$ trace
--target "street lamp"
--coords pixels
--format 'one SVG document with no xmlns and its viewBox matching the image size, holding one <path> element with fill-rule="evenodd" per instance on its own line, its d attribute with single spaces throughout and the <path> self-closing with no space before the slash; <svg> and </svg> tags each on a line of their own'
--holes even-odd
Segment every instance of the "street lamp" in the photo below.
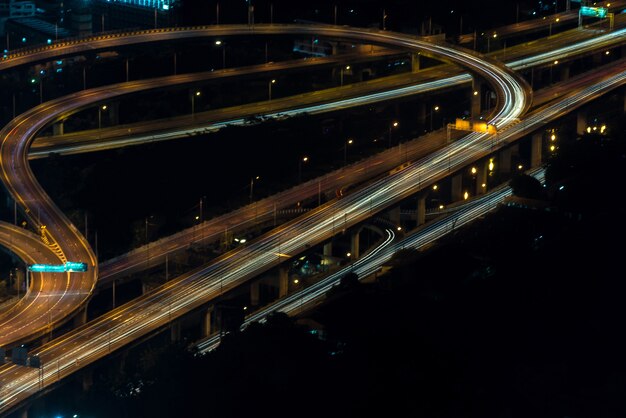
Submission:
<svg viewBox="0 0 626 418">
<path fill-rule="evenodd" d="M 225 43 L 220 40 L 216 40 L 215 43 L 216 46 L 221 46 L 222 50 L 222 55 L 223 69 L 225 69 L 225 57 L 226 53 L 225 52 Z"/>
<path fill-rule="evenodd" d="M 107 105 L 103 105 L 99 107 L 98 108 L 98 129 L 100 132 L 102 121 L 101 115 L 102 111 L 106 111 L 107 109 Z"/>
<path fill-rule="evenodd" d="M 439 107 L 437 104 L 436 106 L 434 106 L 430 113 L 430 129 L 432 132 L 433 128 L 433 114 L 434 112 L 438 112 L 440 108 Z"/>
<path fill-rule="evenodd" d="M 276 83 L 276 81 L 277 80 L 273 79 L 268 82 L 268 97 L 271 102 L 272 99 L 272 85 Z"/>
<path fill-rule="evenodd" d="M 192 94 L 191 99 L 191 107 L 192 119 L 195 119 L 195 98 L 201 96 L 201 92 L 200 91 L 196 91 Z"/>
<path fill-rule="evenodd" d="M 252 203 L 253 197 L 253 191 L 254 181 L 256 180 L 260 180 L 260 176 L 255 176 L 257 177 L 251 177 L 250 184 L 250 193 L 249 197 L 250 199 L 250 203 Z"/>
<path fill-rule="evenodd" d="M 549 36 L 551 36 L 552 30 L 552 26 L 553 22 L 551 21 L 550 20 L 549 27 Z M 560 20 L 561 19 L 557 17 L 556 19 L 555 17 L 554 23 L 558 23 Z"/>
<path fill-rule="evenodd" d="M 344 144 L 344 165 L 347 164 L 347 146 L 352 144 L 354 142 L 353 139 L 349 138 Z"/>
<path fill-rule="evenodd" d="M 340 86 L 343 86 L 344 74 L 344 68 L 342 65 L 340 72 Z M 351 67 L 352 66 L 348 65 L 346 66 L 345 67 L 346 72 L 347 71 L 351 69 Z"/>
<path fill-rule="evenodd" d="M 301 173 L 302 163 L 304 163 L 308 162 L 309 159 L 306 155 L 299 160 L 298 169 L 298 182 L 301 183 Z"/>
<path fill-rule="evenodd" d="M 388 141 L 388 147 L 391 148 L 391 144 L 392 128 L 396 128 L 400 125 L 399 124 L 397 121 L 393 121 L 389 126 Z"/>
</svg>

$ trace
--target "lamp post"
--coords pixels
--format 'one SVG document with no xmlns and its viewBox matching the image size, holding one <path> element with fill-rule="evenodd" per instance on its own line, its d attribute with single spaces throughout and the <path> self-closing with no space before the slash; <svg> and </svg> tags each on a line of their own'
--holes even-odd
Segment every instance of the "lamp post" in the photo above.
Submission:
<svg viewBox="0 0 626 418">
<path fill-rule="evenodd" d="M 225 44 L 224 42 L 220 40 L 216 40 L 215 43 L 216 46 L 221 46 L 222 52 L 222 68 L 225 69 L 225 58 L 226 54 L 225 49 Z"/>
<path fill-rule="evenodd" d="M 353 139 L 349 138 L 344 144 L 344 165 L 348 164 L 347 163 L 347 149 L 348 145 L 350 145 L 354 142 Z"/>
<path fill-rule="evenodd" d="M 268 100 L 272 101 L 272 85 L 276 83 L 276 81 L 277 80 L 273 79 L 268 82 Z"/>
<path fill-rule="evenodd" d="M 399 123 L 397 121 L 393 121 L 389 126 L 388 141 L 388 147 L 391 148 L 392 138 L 392 128 L 394 128 L 398 127 Z"/>
<path fill-rule="evenodd" d="M 302 163 L 304 163 L 308 162 L 309 159 L 306 155 L 299 160 L 298 169 L 298 183 L 301 183 L 302 180 L 301 179 Z"/>
<path fill-rule="evenodd" d="M 201 92 L 200 91 L 196 91 L 192 94 L 191 99 L 191 107 L 192 119 L 195 119 L 195 98 L 200 96 L 201 94 Z"/>
<path fill-rule="evenodd" d="M 260 179 L 260 176 L 254 176 L 256 177 L 251 177 L 250 182 L 250 193 L 249 195 L 250 203 L 252 203 L 253 197 L 253 193 L 254 181 Z"/>
<path fill-rule="evenodd" d="M 437 104 L 436 106 L 434 106 L 430 113 L 430 131 L 434 130 L 433 129 L 433 116 L 434 112 L 438 112 L 440 108 L 439 107 Z"/>
<path fill-rule="evenodd" d="M 340 72 L 340 86 L 343 86 L 344 74 L 344 68 L 342 65 Z M 345 70 L 350 70 L 350 65 L 346 65 L 348 66 L 345 66 Z"/>
<path fill-rule="evenodd" d="M 102 111 L 106 111 L 107 109 L 107 105 L 103 105 L 98 107 L 98 136 L 100 136 L 100 132 L 102 125 Z"/>
</svg>

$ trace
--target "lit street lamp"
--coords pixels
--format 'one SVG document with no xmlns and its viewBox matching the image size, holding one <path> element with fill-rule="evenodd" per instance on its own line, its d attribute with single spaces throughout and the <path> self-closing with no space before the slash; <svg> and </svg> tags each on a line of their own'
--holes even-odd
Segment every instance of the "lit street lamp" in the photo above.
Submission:
<svg viewBox="0 0 626 418">
<path fill-rule="evenodd" d="M 251 177 L 250 182 L 250 193 L 249 197 L 250 199 L 250 203 L 252 203 L 253 197 L 253 193 L 254 181 L 260 179 L 260 176 L 255 176 L 257 177 Z"/>
<path fill-rule="evenodd" d="M 430 116 L 430 131 L 434 130 L 433 129 L 433 114 L 434 112 L 438 112 L 440 108 L 436 104 L 431 111 Z"/>
<path fill-rule="evenodd" d="M 354 142 L 353 139 L 349 138 L 344 144 L 344 165 L 347 164 L 347 146 L 352 144 Z"/>
<path fill-rule="evenodd" d="M 98 107 L 98 131 L 102 130 L 101 129 L 102 121 L 102 115 L 101 117 L 102 111 L 107 111 L 107 105 L 103 105 Z"/>
<path fill-rule="evenodd" d="M 276 83 L 276 81 L 277 80 L 273 79 L 268 82 L 268 97 L 271 102 L 272 99 L 272 85 Z"/>
<path fill-rule="evenodd" d="M 344 68 L 342 65 L 340 72 L 340 86 L 343 86 L 344 76 Z M 351 69 L 351 67 L 352 66 L 348 65 L 346 66 L 345 67 L 346 72 L 347 71 Z"/>
<path fill-rule="evenodd" d="M 308 162 L 309 158 L 306 156 L 305 156 L 299 160 L 298 169 L 298 183 L 301 183 L 301 174 L 302 165 L 303 161 L 304 163 Z"/>
<path fill-rule="evenodd" d="M 392 128 L 394 128 L 398 127 L 399 123 L 397 121 L 393 121 L 389 126 L 388 141 L 388 147 L 391 148 L 392 138 Z"/>
<path fill-rule="evenodd" d="M 220 40 L 216 40 L 215 43 L 216 46 L 221 46 L 222 50 L 222 59 L 223 69 L 225 69 L 225 54 L 226 56 L 225 48 L 225 44 L 224 42 Z"/>
<path fill-rule="evenodd" d="M 196 91 L 192 94 L 191 99 L 191 107 L 192 119 L 195 119 L 195 98 L 200 96 L 201 94 L 201 92 L 200 91 Z"/>
</svg>

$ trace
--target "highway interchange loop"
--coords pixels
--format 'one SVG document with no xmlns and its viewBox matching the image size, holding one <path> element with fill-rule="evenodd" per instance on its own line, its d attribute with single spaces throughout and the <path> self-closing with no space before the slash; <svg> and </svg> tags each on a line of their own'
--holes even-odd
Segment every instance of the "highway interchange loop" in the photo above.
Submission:
<svg viewBox="0 0 626 418">
<path fill-rule="evenodd" d="M 347 228 L 415 191 L 404 180 L 393 183 L 393 179 L 375 195 L 371 187 L 352 198 L 319 208 L 299 223 L 283 226 L 260 242 L 219 260 L 211 267 L 171 282 L 156 292 L 145 295 L 137 301 L 141 314 L 130 315 L 130 307 L 123 307 L 72 331 L 59 339 L 43 346 L 38 352 L 45 365 L 56 361 L 58 380 L 78 367 L 79 356 L 81 367 L 106 354 L 112 343 L 121 346 L 203 303 L 222 292 L 279 263 L 281 258 L 271 254 L 296 253 L 304 248 L 304 243 L 319 243 L 334 233 L 340 221 Z M 53 122 L 88 107 L 121 94 L 128 94 L 148 88 L 159 88 L 146 80 L 82 91 L 41 104 L 17 117 L 0 131 L 0 169 L 3 183 L 29 221 L 49 244 L 59 261 L 86 261 L 90 267 L 87 273 L 65 273 L 66 290 L 59 295 L 49 293 L 47 298 L 68 299 L 76 312 L 86 303 L 97 280 L 97 260 L 85 238 L 56 206 L 35 179 L 28 163 L 28 150 L 37 133 Z M 488 122 L 501 130 L 515 123 L 530 106 L 532 93 L 521 77 L 499 62 L 482 58 L 476 53 L 444 44 L 427 42 L 422 39 L 390 32 L 345 27 L 298 25 L 257 25 L 251 26 L 229 26 L 137 32 L 128 35 L 96 37 L 90 42 L 60 43 L 58 47 L 42 48 L 32 54 L 10 56 L 0 63 L 0 70 L 18 65 L 79 53 L 83 51 L 129 44 L 204 36 L 289 34 L 321 36 L 396 47 L 431 55 L 445 61 L 455 63 L 485 79 L 499 95 L 497 105 Z M 40 379 L 38 372 L 12 365 L 3 367 L 0 374 L 0 411 L 5 410 L 53 382 L 55 373 L 49 370 Z M 32 318 L 33 325 L 18 337 L 14 335 L 0 342 L 5 347 L 49 327 L 49 311 Z M 449 154 L 446 164 L 460 165 L 470 156 L 460 152 L 465 145 L 471 150 L 474 144 L 487 138 L 487 134 L 475 134 L 457 142 L 459 149 Z M 232 261 L 235 255 L 244 256 L 249 264 L 233 270 Z M 420 173 L 424 183 L 435 178 L 435 174 Z M 49 258 L 32 257 L 35 262 L 49 262 Z M 163 303 L 168 303 L 167 314 L 162 315 Z M 112 337 L 113 326 L 117 327 L 117 333 Z M 178 291 L 177 284 L 188 288 Z M 433 161 L 440 169 L 442 161 Z M 90 349 L 88 344 L 99 344 Z M 150 312 L 155 313 L 153 318 L 148 317 Z M 69 306 L 65 313 L 73 312 Z"/>
</svg>

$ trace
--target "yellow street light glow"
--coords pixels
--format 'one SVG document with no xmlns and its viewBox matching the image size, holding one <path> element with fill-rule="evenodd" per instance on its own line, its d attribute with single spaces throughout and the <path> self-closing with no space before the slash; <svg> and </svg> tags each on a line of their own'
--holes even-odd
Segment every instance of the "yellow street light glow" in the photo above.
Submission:
<svg viewBox="0 0 626 418">
<path fill-rule="evenodd" d="M 392 125 L 394 126 L 392 127 L 397 127 L 398 126 L 398 122 L 396 121 L 394 121 Z"/>
<path fill-rule="evenodd" d="M 272 84 L 276 83 L 276 81 L 277 80 L 273 79 L 271 81 Z"/>
<path fill-rule="evenodd" d="M 306 156 L 304 157 L 303 157 L 302 161 L 305 162 L 307 162 L 308 161 L 308 157 Z"/>
<path fill-rule="evenodd" d="M 555 141 L 556 139 L 556 135 L 554 134 L 552 134 L 550 138 L 552 140 L 550 141 Z"/>
<path fill-rule="evenodd" d="M 483 188 L 487 187 L 486 186 L 486 183 L 482 183 L 481 186 Z"/>
<path fill-rule="evenodd" d="M 555 22 L 559 22 L 560 20 L 561 19 L 557 17 L 555 20 Z"/>
<path fill-rule="evenodd" d="M 602 125 L 600 129 L 601 134 L 602 133 L 606 130 L 606 126 L 604 125 Z"/>
<path fill-rule="evenodd" d="M 519 170 L 522 170 L 523 169 L 523 165 L 519 164 L 518 167 Z"/>
<path fill-rule="evenodd" d="M 299 283 L 299 279 L 294 279 L 293 282 L 294 284 L 298 284 Z"/>
<path fill-rule="evenodd" d="M 587 127 L 586 129 L 587 133 L 590 133 L 591 131 L 591 127 Z"/>
<path fill-rule="evenodd" d="M 476 174 L 477 171 L 476 167 L 472 167 L 471 170 L 471 172 L 472 174 Z"/>
<path fill-rule="evenodd" d="M 489 160 L 489 165 L 488 167 L 490 171 L 493 171 L 494 169 L 494 165 L 493 158 Z"/>
<path fill-rule="evenodd" d="M 440 110 L 439 109 L 439 106 L 435 106 L 434 109 L 436 111 Z"/>
<path fill-rule="evenodd" d="M 349 252 L 345 254 L 347 255 L 345 256 L 350 257 L 351 255 L 351 253 Z"/>
<path fill-rule="evenodd" d="M 196 96 L 200 96 L 201 94 L 201 92 L 200 91 L 196 91 L 195 94 Z"/>
<path fill-rule="evenodd" d="M 349 70 L 351 68 L 350 65 L 348 65 L 344 68 L 347 70 Z"/>
<path fill-rule="evenodd" d="M 556 147 L 553 145 L 551 145 L 550 148 L 551 151 L 554 151 Z"/>
<path fill-rule="evenodd" d="M 222 43 L 222 41 L 221 40 L 217 40 L 216 42 L 215 40 L 215 45 L 221 45 Z"/>
<path fill-rule="evenodd" d="M 108 109 L 107 108 L 107 105 L 102 105 L 101 109 L 104 110 Z"/>
<path fill-rule="evenodd" d="M 444 209 L 444 205 L 442 203 L 440 206 L 439 204 L 439 209 Z"/>
<path fill-rule="evenodd" d="M 610 53 L 611 52 L 607 50 L 605 53 L 605 55 L 609 55 Z"/>
<path fill-rule="evenodd" d="M 433 187 L 433 190 L 437 190 L 438 189 L 438 185 L 434 184 L 436 185 L 433 185 L 432 189 Z"/>
<path fill-rule="evenodd" d="M 494 33 L 493 36 L 493 38 L 496 38 L 497 37 L 497 33 Z"/>
<path fill-rule="evenodd" d="M 466 201 L 469 197 L 469 194 L 466 190 L 464 194 L 464 198 Z"/>
<path fill-rule="evenodd" d="M 398 231 L 401 231 L 402 229 L 401 225 L 400 227 L 399 225 L 397 228 Z"/>
<path fill-rule="evenodd" d="M 350 144 L 354 143 L 353 142 L 353 139 L 349 139 L 347 143 Z"/>
<path fill-rule="evenodd" d="M 559 63 L 558 62 L 560 61 L 556 60 L 554 62 L 555 65 Z"/>
</svg>

